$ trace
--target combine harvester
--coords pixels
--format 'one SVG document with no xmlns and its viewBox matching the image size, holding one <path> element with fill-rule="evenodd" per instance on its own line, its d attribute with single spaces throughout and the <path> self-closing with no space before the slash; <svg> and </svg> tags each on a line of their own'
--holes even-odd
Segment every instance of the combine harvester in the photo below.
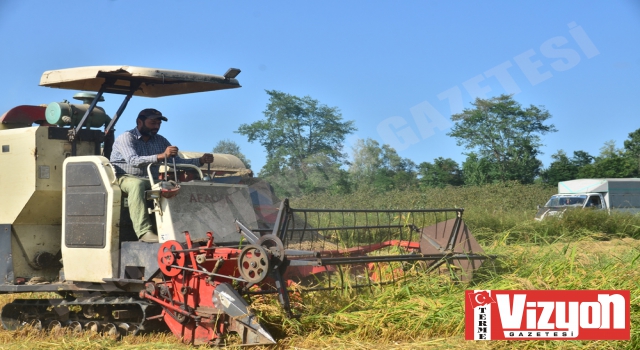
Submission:
<svg viewBox="0 0 640 350">
<path fill-rule="evenodd" d="M 40 86 L 96 92 L 76 94 L 85 104 L 55 103 L 44 106 L 17 106 L 0 117 L 0 178 L 4 187 L 0 199 L 1 293 L 54 292 L 61 296 L 57 299 L 17 299 L 2 308 L 2 325 L 11 331 L 25 325 L 51 330 L 67 327 L 72 331 L 95 331 L 115 336 L 168 328 L 178 337 L 191 344 L 224 344 L 226 335 L 235 331 L 244 345 L 272 344 L 276 342 L 251 310 L 245 295 L 275 293 L 287 315 L 293 316 L 289 295 L 291 289 L 310 291 L 376 287 L 449 267 L 455 277 L 467 281 L 487 257 L 463 222 L 463 209 L 379 210 L 327 210 L 290 208 L 288 200 L 278 201 L 267 183 L 251 177 L 237 157 L 216 154 L 212 172 L 193 166 L 163 166 L 161 179 L 151 179 L 153 189 L 147 192 L 150 212 L 154 213 L 160 243 L 137 242 L 125 202 L 117 184 L 114 170 L 108 159 L 114 139 L 114 127 L 132 96 L 155 97 L 237 88 L 239 69 L 230 69 L 222 76 L 127 66 L 99 66 L 46 71 L 41 78 Z M 97 104 L 105 93 L 124 95 L 124 100 L 112 119 Z"/>
</svg>

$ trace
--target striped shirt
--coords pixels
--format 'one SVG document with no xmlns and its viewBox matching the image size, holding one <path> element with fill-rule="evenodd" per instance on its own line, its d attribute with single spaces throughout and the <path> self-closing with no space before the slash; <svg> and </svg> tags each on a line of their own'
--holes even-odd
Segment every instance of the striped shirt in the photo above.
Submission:
<svg viewBox="0 0 640 350">
<path fill-rule="evenodd" d="M 116 139 L 113 145 L 110 161 L 116 170 L 117 177 L 126 174 L 144 177 L 148 177 L 147 168 L 149 164 L 157 163 L 158 159 L 157 155 L 163 153 L 171 144 L 167 139 L 158 134 L 151 136 L 146 143 L 142 138 L 142 136 L 136 128 L 125 132 Z M 197 165 L 198 167 L 201 165 L 199 159 L 183 159 L 176 156 L 175 161 L 176 163 Z M 153 178 L 158 179 L 158 166 L 151 166 Z M 173 163 L 172 159 L 168 159 L 169 164 Z"/>
</svg>

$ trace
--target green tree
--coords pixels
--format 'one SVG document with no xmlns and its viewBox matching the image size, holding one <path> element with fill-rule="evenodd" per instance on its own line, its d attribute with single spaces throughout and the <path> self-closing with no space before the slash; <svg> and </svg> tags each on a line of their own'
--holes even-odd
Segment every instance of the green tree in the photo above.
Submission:
<svg viewBox="0 0 640 350">
<path fill-rule="evenodd" d="M 411 160 L 407 158 L 403 158 L 398 155 L 395 149 L 385 143 L 382 147 L 381 160 L 382 169 L 387 170 L 389 174 L 394 180 L 394 184 L 393 188 L 409 187 L 415 184 L 416 180 L 416 164 Z"/>
<path fill-rule="evenodd" d="M 245 165 L 249 170 L 251 167 L 251 163 L 241 151 L 238 144 L 231 140 L 225 139 L 219 141 L 213 149 L 212 152 L 215 153 L 228 154 L 233 155 L 239 158 Z"/>
<path fill-rule="evenodd" d="M 455 125 L 448 134 L 456 139 L 458 145 L 478 153 L 478 159 L 483 158 L 487 159 L 495 168 L 492 172 L 496 180 L 505 181 L 515 180 L 525 183 L 532 183 L 542 165 L 536 158 L 542 145 L 540 136 L 556 130 L 553 124 L 544 124 L 551 117 L 550 113 L 542 107 L 532 105 L 525 109 L 509 95 L 501 95 L 490 99 L 476 99 L 472 104 L 474 109 L 464 109 L 462 113 L 451 115 Z"/>
<path fill-rule="evenodd" d="M 542 173 L 542 177 L 544 182 L 549 184 L 555 186 L 561 181 L 565 181 L 575 179 L 577 176 L 579 168 L 566 154 L 563 150 L 560 150 L 551 156 L 553 160 L 548 169 L 544 170 Z"/>
<path fill-rule="evenodd" d="M 341 173 L 337 171 L 346 157 L 342 152 L 343 144 L 346 136 L 356 130 L 353 121 L 343 121 L 338 107 L 329 107 L 308 96 L 300 97 L 274 90 L 265 90 L 269 96 L 269 102 L 264 112 L 264 119 L 248 124 L 242 124 L 236 132 L 247 137 L 249 142 L 259 141 L 267 153 L 266 164 L 258 174 L 273 182 L 276 191 L 281 190 L 279 194 L 294 195 L 323 190 L 332 184 L 316 181 L 321 178 L 333 180 L 334 176 Z M 278 187 L 277 183 L 288 183 L 286 191 L 284 186 Z M 322 169 L 317 164 L 322 164 Z"/>
<path fill-rule="evenodd" d="M 457 162 L 450 158 L 445 158 L 439 157 L 434 159 L 433 163 L 427 162 L 423 162 L 418 165 L 418 174 L 420 178 L 419 182 L 422 187 L 444 187 L 448 185 L 457 186 L 463 184 L 462 171 Z"/>
<path fill-rule="evenodd" d="M 490 159 L 481 157 L 477 154 L 473 152 L 467 154 L 467 157 L 462 165 L 463 181 L 465 185 L 469 185 L 476 186 L 488 184 L 493 182 L 493 174 L 494 165 Z"/>
<path fill-rule="evenodd" d="M 624 141 L 624 147 L 625 151 L 630 152 L 632 155 L 636 156 L 640 155 L 640 129 L 638 129 L 628 134 L 629 138 L 629 139 Z"/>
<path fill-rule="evenodd" d="M 604 146 L 600 149 L 600 155 L 596 157 L 594 162 L 581 168 L 578 175 L 581 178 L 623 178 L 636 176 L 638 172 L 638 159 L 629 152 L 616 148 L 614 140 L 605 142 Z"/>
<path fill-rule="evenodd" d="M 381 168 L 382 162 L 381 158 L 382 150 L 378 142 L 370 138 L 365 139 L 357 139 L 354 146 L 352 148 L 352 160 L 350 163 L 349 170 L 352 179 L 356 184 L 371 183 L 377 171 Z"/>
<path fill-rule="evenodd" d="M 292 168 L 287 167 L 274 174 L 265 174 L 261 175 L 264 179 L 270 183 L 277 195 L 285 197 L 296 197 L 310 193 L 328 191 L 335 194 L 347 194 L 351 192 L 351 183 L 349 180 L 349 175 L 345 170 L 341 169 L 339 164 L 333 161 L 324 155 L 320 154 L 305 159 L 305 168 L 304 175 Z"/>
<path fill-rule="evenodd" d="M 409 159 L 400 157 L 394 148 L 386 144 L 381 146 L 377 141 L 368 138 L 364 140 L 358 139 L 353 149 L 353 159 L 350 164 L 349 171 L 355 187 L 371 186 L 380 191 L 384 191 L 413 186 L 416 182 L 415 163 Z"/>
<path fill-rule="evenodd" d="M 574 164 L 579 168 L 583 167 L 592 163 L 594 159 L 594 157 L 584 151 L 580 150 L 578 151 L 574 151 L 573 156 L 571 160 L 573 164 Z"/>
<path fill-rule="evenodd" d="M 565 181 L 580 178 L 582 177 L 580 171 L 585 167 L 590 165 L 593 161 L 594 157 L 583 151 L 574 151 L 572 158 L 569 158 L 563 150 L 560 150 L 552 156 L 553 161 L 548 168 L 543 171 L 541 175 L 542 178 L 545 183 L 555 186 L 561 181 Z"/>
<path fill-rule="evenodd" d="M 624 141 L 624 145 L 625 153 L 627 153 L 629 157 L 633 158 L 637 162 L 638 166 L 637 170 L 634 176 L 640 176 L 640 129 L 638 129 L 633 132 L 629 133 L 629 139 Z"/>
<path fill-rule="evenodd" d="M 499 174 L 494 176 L 494 178 L 500 178 L 502 182 L 506 180 L 517 181 L 523 184 L 529 184 L 534 183 L 535 178 L 539 175 L 542 169 L 542 162 L 535 157 L 540 153 L 540 152 L 529 143 L 528 140 L 524 140 L 519 147 L 513 147 L 507 150 L 507 157 L 510 161 L 506 165 L 506 170 L 504 167 L 500 167 L 500 163 L 494 162 L 494 173 Z"/>
</svg>

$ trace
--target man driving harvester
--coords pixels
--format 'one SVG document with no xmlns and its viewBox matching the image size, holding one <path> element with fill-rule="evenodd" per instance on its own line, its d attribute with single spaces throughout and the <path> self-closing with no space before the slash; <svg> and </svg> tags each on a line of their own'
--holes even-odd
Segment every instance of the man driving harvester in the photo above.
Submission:
<svg viewBox="0 0 640 350">
<path fill-rule="evenodd" d="M 146 206 L 145 191 L 152 188 L 146 172 L 147 165 L 160 162 L 173 157 L 175 163 L 188 164 L 199 166 L 213 162 L 213 154 L 205 153 L 201 158 L 191 159 L 183 159 L 178 157 L 178 147 L 172 146 L 166 138 L 158 134 L 162 121 L 169 121 L 159 110 L 149 108 L 141 111 L 136 120 L 136 128 L 126 131 L 115 140 L 110 160 L 116 171 L 121 191 L 128 195 L 129 211 L 135 233 L 140 241 L 153 243 L 158 242 L 158 236 L 153 230 Z M 158 167 L 151 167 L 152 176 L 158 179 Z"/>
</svg>

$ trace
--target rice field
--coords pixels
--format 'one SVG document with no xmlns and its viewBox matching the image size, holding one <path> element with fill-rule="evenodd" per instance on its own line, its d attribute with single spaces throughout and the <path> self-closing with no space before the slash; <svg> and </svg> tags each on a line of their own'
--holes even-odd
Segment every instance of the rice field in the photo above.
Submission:
<svg viewBox="0 0 640 350">
<path fill-rule="evenodd" d="M 498 259 L 484 264 L 470 283 L 453 283 L 447 274 L 432 274 L 386 287 L 354 292 L 306 293 L 292 294 L 293 307 L 301 317 L 288 320 L 273 297 L 256 297 L 253 304 L 263 323 L 280 343 L 270 348 L 279 349 L 442 349 L 448 348 L 479 349 L 635 349 L 640 348 L 640 217 L 628 215 L 613 215 L 592 211 L 570 211 L 562 218 L 539 223 L 532 221 L 536 204 L 543 204 L 555 190 L 537 186 L 493 185 L 484 187 L 435 189 L 425 192 L 404 191 L 384 194 L 364 193 L 342 196 L 319 195 L 291 200 L 293 208 L 420 208 L 465 207 L 464 219 L 487 253 L 497 255 Z M 464 340 L 464 293 L 465 289 L 631 289 L 631 341 L 507 341 L 477 342 Z M 50 334 L 34 330 L 24 329 L 16 332 L 0 331 L 0 349 L 190 349 L 170 334 L 155 334 L 125 337 L 119 340 L 86 333 L 80 336 L 65 334 Z M 0 304 L 5 304 L 16 296 L 3 294 L 0 298 Z M 34 294 L 28 297 L 48 297 Z"/>
</svg>

